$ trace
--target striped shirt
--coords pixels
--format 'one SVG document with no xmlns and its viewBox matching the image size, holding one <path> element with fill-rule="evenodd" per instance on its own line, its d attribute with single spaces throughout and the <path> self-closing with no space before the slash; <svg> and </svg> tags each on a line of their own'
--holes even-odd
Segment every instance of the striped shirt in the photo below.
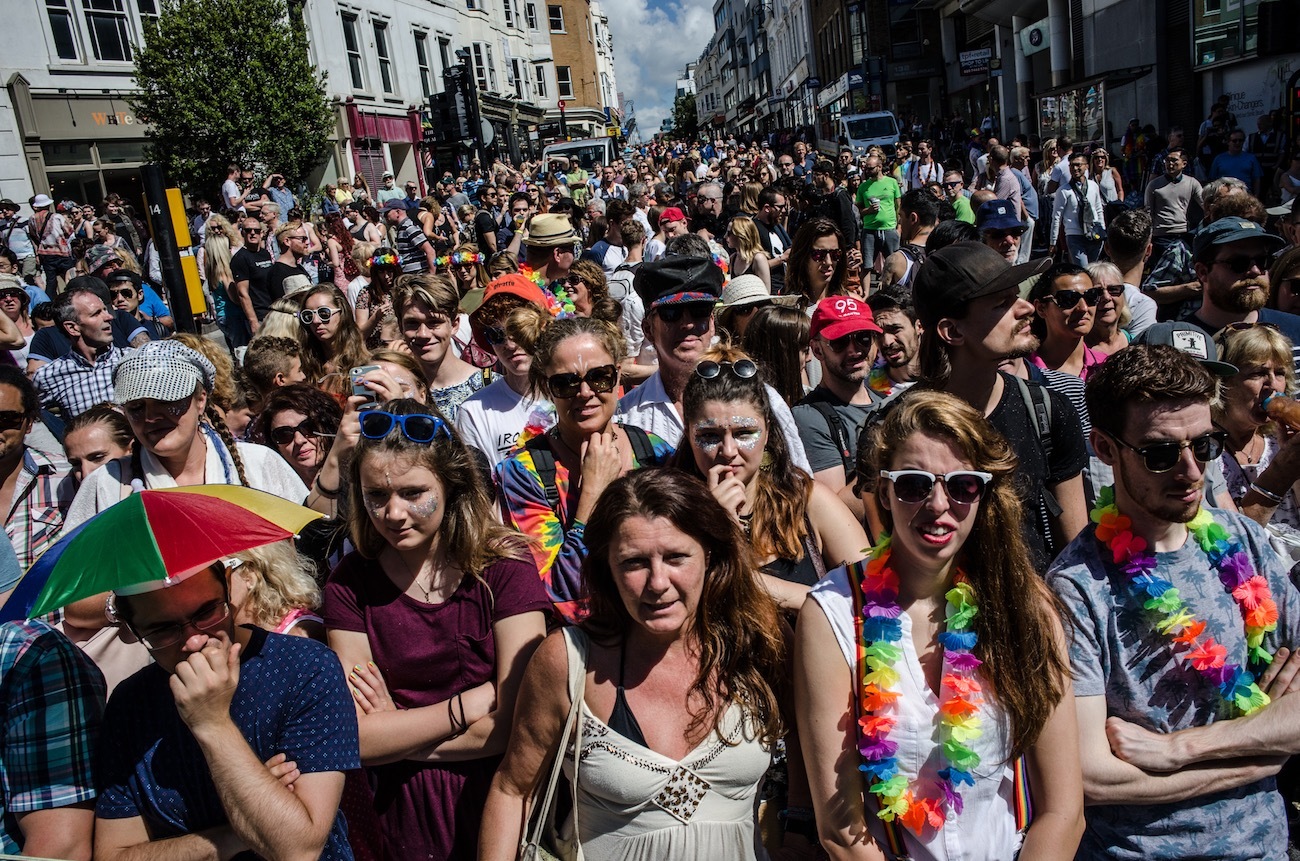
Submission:
<svg viewBox="0 0 1300 861">
<path fill-rule="evenodd" d="M 5 529 L 12 544 L 20 566 L 24 570 L 29 568 L 58 536 L 64 522 L 64 517 L 75 494 L 70 465 L 62 456 L 43 452 L 29 447 L 25 449 L 21 470 L 7 514 Z"/>
</svg>

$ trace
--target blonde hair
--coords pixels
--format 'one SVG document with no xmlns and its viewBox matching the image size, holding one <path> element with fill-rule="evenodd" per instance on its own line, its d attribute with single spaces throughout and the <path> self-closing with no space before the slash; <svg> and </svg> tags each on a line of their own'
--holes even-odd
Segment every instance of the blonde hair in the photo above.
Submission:
<svg viewBox="0 0 1300 861">
<path fill-rule="evenodd" d="M 351 257 L 361 274 L 368 276 L 370 275 L 370 265 L 369 261 L 378 246 L 373 243 L 360 240 L 355 240 L 352 246 L 351 253 Z"/>
<path fill-rule="evenodd" d="M 232 239 L 234 228 L 227 219 L 217 213 L 208 218 L 205 241 L 203 245 L 205 274 L 209 284 L 223 284 L 233 289 L 234 278 L 231 269 L 231 258 L 235 242 Z"/>
<path fill-rule="evenodd" d="M 321 606 L 322 597 L 320 588 L 316 581 L 314 563 L 296 550 L 290 541 L 286 540 L 243 551 L 234 555 L 242 564 L 230 568 L 230 576 L 247 580 L 248 594 L 242 607 L 251 621 L 260 628 L 275 629 L 289 612 L 299 609 L 316 609 Z"/>
<path fill-rule="evenodd" d="M 174 333 L 171 338 L 198 352 L 212 362 L 216 371 L 214 385 L 208 400 L 224 412 L 232 409 L 236 399 L 235 369 L 230 353 L 223 344 L 219 346 L 213 341 L 205 337 L 190 333 Z"/>
<path fill-rule="evenodd" d="M 285 337 L 297 342 L 300 328 L 298 313 L 301 309 L 302 293 L 286 296 L 276 300 L 271 304 L 270 311 L 263 320 L 254 338 L 269 337 Z"/>
</svg>

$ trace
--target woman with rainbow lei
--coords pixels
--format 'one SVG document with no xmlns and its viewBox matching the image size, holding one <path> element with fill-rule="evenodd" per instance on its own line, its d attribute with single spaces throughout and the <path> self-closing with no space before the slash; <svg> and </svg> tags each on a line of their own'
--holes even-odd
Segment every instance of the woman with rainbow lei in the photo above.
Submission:
<svg viewBox="0 0 1300 861">
<path fill-rule="evenodd" d="M 1083 795 L 1074 704 L 1059 604 L 1035 571 L 1017 525 L 1023 512 L 1012 481 L 1017 462 L 1004 438 L 967 402 L 940 392 L 910 392 L 886 417 L 872 441 L 859 452 L 859 470 L 876 496 L 890 531 L 865 561 L 835 569 L 809 594 L 796 627 L 795 699 L 820 841 L 833 859 L 1035 859 L 1072 859 L 1083 829 Z"/>
</svg>

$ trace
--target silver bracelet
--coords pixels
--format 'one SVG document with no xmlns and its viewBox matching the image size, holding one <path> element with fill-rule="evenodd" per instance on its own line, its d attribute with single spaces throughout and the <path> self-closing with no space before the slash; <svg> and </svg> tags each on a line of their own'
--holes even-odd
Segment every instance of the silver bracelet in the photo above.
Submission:
<svg viewBox="0 0 1300 861">
<path fill-rule="evenodd" d="M 1256 483 L 1251 483 L 1249 489 L 1255 492 L 1276 504 L 1280 505 L 1284 500 L 1283 496 L 1277 494 L 1267 490 Z"/>
</svg>

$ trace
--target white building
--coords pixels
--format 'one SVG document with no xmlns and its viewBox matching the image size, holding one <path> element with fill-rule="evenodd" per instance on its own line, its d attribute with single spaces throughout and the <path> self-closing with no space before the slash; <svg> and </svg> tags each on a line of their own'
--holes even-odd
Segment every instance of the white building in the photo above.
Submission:
<svg viewBox="0 0 1300 861">
<path fill-rule="evenodd" d="M 805 85 L 811 74 L 810 64 L 811 60 L 809 11 L 807 0 L 773 0 L 772 10 L 767 27 L 771 63 L 772 105 L 780 118 L 779 126 L 790 128 L 813 123 L 812 93 Z"/>
</svg>

